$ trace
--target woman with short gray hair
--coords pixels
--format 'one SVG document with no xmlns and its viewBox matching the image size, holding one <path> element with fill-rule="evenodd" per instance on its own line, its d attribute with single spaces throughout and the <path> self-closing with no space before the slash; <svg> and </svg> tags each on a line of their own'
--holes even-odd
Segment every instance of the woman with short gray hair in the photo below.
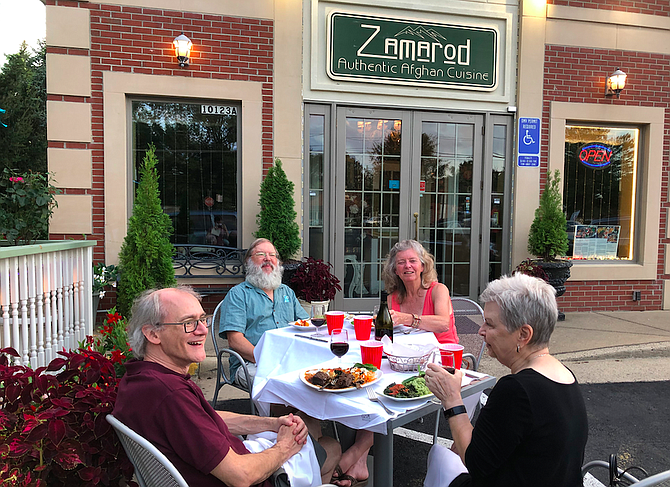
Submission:
<svg viewBox="0 0 670 487">
<path fill-rule="evenodd" d="M 558 317 L 554 288 L 542 280 L 519 273 L 491 282 L 481 296 L 484 307 L 485 321 L 478 332 L 485 340 L 488 354 L 511 369 L 511 373 L 498 380 L 481 411 L 474 429 L 468 418 L 461 396 L 461 370 L 452 373 L 434 364 L 429 364 L 425 383 L 442 403 L 454 440 L 454 453 L 435 448 L 431 450 L 429 463 L 440 464 L 437 469 L 430 469 L 425 485 L 445 487 L 482 486 L 510 486 L 577 487 L 582 485 L 581 470 L 588 433 L 586 410 L 577 380 L 571 371 L 549 353 L 548 344 Z"/>
</svg>

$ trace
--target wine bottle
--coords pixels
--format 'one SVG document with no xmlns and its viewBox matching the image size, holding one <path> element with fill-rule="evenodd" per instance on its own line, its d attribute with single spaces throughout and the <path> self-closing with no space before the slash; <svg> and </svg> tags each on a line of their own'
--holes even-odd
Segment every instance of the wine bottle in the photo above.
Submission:
<svg viewBox="0 0 670 487">
<path fill-rule="evenodd" d="M 381 340 L 383 336 L 387 335 L 392 342 L 393 340 L 393 322 L 387 304 L 387 291 L 381 291 L 381 299 L 379 308 L 375 323 L 375 340 Z"/>
</svg>

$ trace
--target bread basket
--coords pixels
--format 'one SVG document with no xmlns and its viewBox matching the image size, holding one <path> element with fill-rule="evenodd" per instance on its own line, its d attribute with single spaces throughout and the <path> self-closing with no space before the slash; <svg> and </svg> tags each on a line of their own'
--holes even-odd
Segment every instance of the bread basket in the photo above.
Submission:
<svg viewBox="0 0 670 487">
<path fill-rule="evenodd" d="M 408 356 L 396 355 L 388 352 L 384 352 L 388 358 L 391 369 L 400 372 L 416 372 L 427 363 L 432 354 L 434 353 L 435 349 L 432 349 L 421 355 L 413 356 Z M 415 347 L 408 346 L 408 348 L 413 348 Z"/>
</svg>

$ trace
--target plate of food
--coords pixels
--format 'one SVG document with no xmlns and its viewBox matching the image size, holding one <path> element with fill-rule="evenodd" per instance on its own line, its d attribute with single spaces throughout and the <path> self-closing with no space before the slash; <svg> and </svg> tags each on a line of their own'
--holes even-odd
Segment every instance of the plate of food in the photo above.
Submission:
<svg viewBox="0 0 670 487">
<path fill-rule="evenodd" d="M 424 373 L 422 373 L 404 380 L 399 384 L 394 382 L 388 385 L 383 391 L 382 395 L 390 399 L 398 401 L 409 401 L 428 398 L 433 396 L 433 393 L 427 387 L 425 382 Z"/>
<path fill-rule="evenodd" d="M 300 372 L 300 378 L 305 385 L 315 390 L 338 393 L 351 391 L 377 383 L 382 377 L 382 371 L 371 366 L 364 367 L 360 363 L 350 367 L 322 368 L 309 368 Z"/>
<path fill-rule="evenodd" d="M 316 331 L 316 326 L 312 325 L 309 319 L 305 319 L 303 320 L 298 320 L 293 322 L 289 322 L 288 324 L 299 330 L 304 331 Z"/>
</svg>

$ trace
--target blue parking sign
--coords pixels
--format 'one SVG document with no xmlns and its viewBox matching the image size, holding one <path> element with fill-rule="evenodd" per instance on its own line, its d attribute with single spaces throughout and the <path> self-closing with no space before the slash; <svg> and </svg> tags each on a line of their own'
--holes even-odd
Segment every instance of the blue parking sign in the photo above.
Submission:
<svg viewBox="0 0 670 487">
<path fill-rule="evenodd" d="M 528 155 L 539 155 L 540 151 L 540 132 L 541 122 L 539 118 L 519 118 L 518 145 L 518 153 Z"/>
</svg>

